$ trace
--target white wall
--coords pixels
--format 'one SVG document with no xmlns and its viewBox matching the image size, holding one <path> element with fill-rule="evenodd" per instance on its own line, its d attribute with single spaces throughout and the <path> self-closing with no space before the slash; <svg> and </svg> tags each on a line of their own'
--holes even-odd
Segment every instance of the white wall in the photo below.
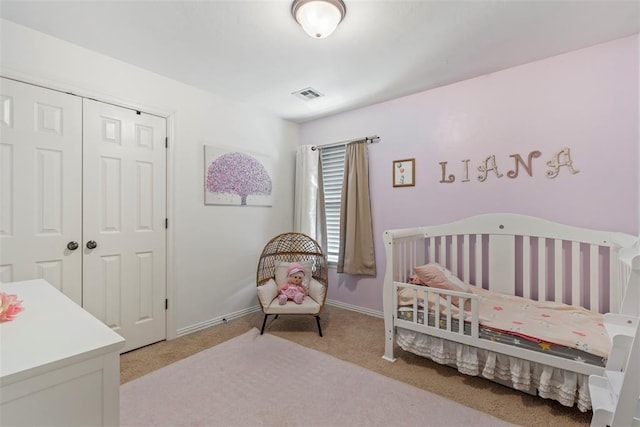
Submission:
<svg viewBox="0 0 640 427">
<path fill-rule="evenodd" d="M 173 314 L 172 327 L 168 335 L 199 328 L 225 316 L 255 306 L 255 278 L 257 261 L 264 244 L 275 235 L 292 228 L 294 160 L 298 136 L 298 125 L 243 105 L 236 104 L 215 95 L 51 37 L 1 19 L 0 71 L 2 75 L 140 109 L 144 111 L 172 116 L 173 127 L 169 165 L 172 210 L 169 214 L 173 245 L 168 248 L 173 260 L 173 295 L 169 295 Z M 203 144 L 239 149 L 270 155 L 275 160 L 274 207 L 205 206 L 203 202 Z"/>
</svg>

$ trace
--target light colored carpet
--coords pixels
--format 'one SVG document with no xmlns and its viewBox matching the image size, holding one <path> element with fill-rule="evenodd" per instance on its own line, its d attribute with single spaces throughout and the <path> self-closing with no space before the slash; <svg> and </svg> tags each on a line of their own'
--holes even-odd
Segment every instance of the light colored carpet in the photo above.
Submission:
<svg viewBox="0 0 640 427">
<path fill-rule="evenodd" d="M 499 419 L 404 383 L 270 334 L 260 335 L 256 328 L 242 335 L 122 385 L 121 394 L 121 426 L 366 426 L 418 425 L 427 426 L 507 426 L 511 425 Z"/>
</svg>

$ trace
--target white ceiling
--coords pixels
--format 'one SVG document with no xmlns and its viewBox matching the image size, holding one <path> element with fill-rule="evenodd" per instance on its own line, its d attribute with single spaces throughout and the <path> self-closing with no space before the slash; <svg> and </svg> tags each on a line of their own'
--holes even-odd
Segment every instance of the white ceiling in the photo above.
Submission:
<svg viewBox="0 0 640 427">
<path fill-rule="evenodd" d="M 640 32 L 640 0 L 566 1 L 517 0 L 417 1 L 346 0 L 347 15 L 332 37 L 319 40 L 307 36 L 290 15 L 290 0 L 134 1 L 24 1 L 0 0 L 0 17 L 237 101 L 254 105 L 289 120 L 301 122 L 418 92 Z M 290 93 L 310 86 L 326 96 L 309 101 L 299 99 Z"/>
</svg>

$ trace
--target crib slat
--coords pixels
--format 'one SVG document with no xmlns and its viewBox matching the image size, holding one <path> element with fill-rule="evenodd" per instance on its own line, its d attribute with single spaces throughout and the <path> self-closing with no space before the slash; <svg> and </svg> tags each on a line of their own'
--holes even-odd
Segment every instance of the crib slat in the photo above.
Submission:
<svg viewBox="0 0 640 427">
<path fill-rule="evenodd" d="M 400 245 L 397 246 L 393 248 L 395 253 L 394 255 L 398 258 L 396 259 L 397 265 L 397 269 L 394 273 L 394 280 L 398 281 L 402 281 L 402 269 L 403 265 L 402 263 L 402 259 L 404 256 L 404 246 L 400 244 Z"/>
<path fill-rule="evenodd" d="M 609 297 L 609 307 L 602 307 L 602 313 L 610 311 L 612 307 L 615 308 L 616 312 L 621 309 L 623 291 L 622 282 L 618 278 L 616 266 L 617 258 L 614 254 L 611 247 L 609 249 L 609 281 L 608 285 L 610 294 Z"/>
<path fill-rule="evenodd" d="M 471 336 L 476 339 L 479 338 L 479 330 L 478 313 L 479 309 L 478 304 L 478 299 L 472 299 L 471 302 Z"/>
<path fill-rule="evenodd" d="M 531 242 L 529 236 L 523 236 L 522 243 L 522 252 L 523 286 L 523 296 L 526 298 L 532 298 L 531 285 L 531 259 L 530 248 Z"/>
<path fill-rule="evenodd" d="M 438 263 L 439 261 L 440 265 L 445 266 L 447 265 L 446 255 L 447 251 L 447 240 L 446 236 L 442 236 L 441 238 L 440 236 L 440 251 Z"/>
<path fill-rule="evenodd" d="M 554 288 L 554 295 L 555 293 L 554 301 L 559 302 L 564 302 L 563 293 L 563 272 L 564 268 L 562 254 L 562 240 L 554 239 L 554 280 L 553 284 Z"/>
<path fill-rule="evenodd" d="M 431 262 L 435 262 L 435 248 L 436 244 L 435 243 L 436 239 L 433 237 L 432 237 L 428 239 L 429 243 L 429 255 L 428 262 L 433 263 Z"/>
<path fill-rule="evenodd" d="M 403 267 L 406 265 L 406 253 L 405 255 L 406 247 L 406 243 L 400 243 L 397 248 L 398 262 L 398 267 L 396 280 L 401 282 L 405 282 L 404 277 L 405 272 Z"/>
<path fill-rule="evenodd" d="M 451 261 L 450 270 L 454 275 L 458 276 L 458 235 L 454 235 L 450 238 L 452 238 L 451 247 Z"/>
<path fill-rule="evenodd" d="M 590 245 L 590 259 L 589 263 L 590 277 L 590 294 L 589 309 L 595 311 L 599 311 L 599 296 L 600 292 L 599 287 L 599 247 L 596 245 Z"/>
<path fill-rule="evenodd" d="M 440 328 L 440 306 L 437 302 L 435 305 L 434 303 L 434 312 L 435 316 L 434 321 L 434 327 L 439 328 Z M 427 299 L 425 301 L 425 306 L 428 306 L 428 301 L 430 301 L 431 297 L 431 292 L 429 292 L 425 295 L 427 295 Z M 440 295 L 436 295 L 436 301 L 438 301 Z M 425 316 L 427 311 L 428 310 L 425 310 Z"/>
<path fill-rule="evenodd" d="M 547 284 L 546 269 L 546 239 L 543 237 L 539 237 L 538 240 L 538 301 L 546 301 L 546 288 Z"/>
<path fill-rule="evenodd" d="M 418 323 L 418 291 L 415 289 L 413 289 L 413 313 L 412 317 L 413 323 Z"/>
<path fill-rule="evenodd" d="M 409 245 L 409 248 L 407 256 L 408 256 L 408 262 L 404 265 L 408 265 L 409 269 L 407 270 L 406 271 L 407 277 L 405 278 L 405 282 L 407 281 L 406 279 L 413 274 L 413 268 L 415 267 L 417 258 L 416 259 L 417 253 L 417 242 L 414 240 L 412 240 Z"/>
<path fill-rule="evenodd" d="M 406 266 L 406 264 L 408 260 L 408 256 L 407 252 L 408 248 L 408 243 L 406 242 L 402 242 L 400 248 L 400 255 L 401 261 L 400 261 L 402 266 Z M 400 276 L 398 280 L 402 282 L 405 282 L 405 277 L 406 273 L 405 268 L 402 268 L 399 272 L 399 276 Z"/>
<path fill-rule="evenodd" d="M 411 251 L 410 250 L 410 247 L 409 242 L 407 242 L 403 244 L 403 254 L 402 265 L 405 266 L 412 262 L 411 259 L 411 254 L 407 252 Z M 407 272 L 406 269 L 403 269 L 402 274 L 402 282 L 406 284 L 406 276 Z"/>
<path fill-rule="evenodd" d="M 580 257 L 580 243 L 573 241 L 571 245 L 571 288 L 572 292 L 570 304 L 577 305 L 581 305 L 580 297 L 581 293 L 581 280 Z"/>
<path fill-rule="evenodd" d="M 414 251 L 414 255 L 410 273 L 409 274 L 410 276 L 413 275 L 413 270 L 416 266 L 424 264 L 425 258 L 426 260 L 425 253 L 424 241 L 420 240 L 415 242 Z"/>
<path fill-rule="evenodd" d="M 463 237 L 463 269 L 462 273 L 464 282 L 469 283 L 470 279 L 470 248 L 469 246 L 470 242 L 469 235 L 465 234 Z"/>
<path fill-rule="evenodd" d="M 482 234 L 476 234 L 475 237 L 475 285 L 483 288 L 483 269 L 482 246 Z"/>
<path fill-rule="evenodd" d="M 413 275 L 413 269 L 414 269 L 416 265 L 416 261 L 418 260 L 418 256 L 417 241 L 412 241 L 410 260 L 411 260 L 410 267 L 410 269 L 408 273 L 409 276 Z"/>
</svg>

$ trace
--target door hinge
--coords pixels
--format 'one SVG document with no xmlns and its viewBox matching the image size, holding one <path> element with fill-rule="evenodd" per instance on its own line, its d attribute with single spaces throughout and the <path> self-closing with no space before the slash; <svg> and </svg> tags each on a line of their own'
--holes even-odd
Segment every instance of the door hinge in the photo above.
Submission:
<svg viewBox="0 0 640 427">
<path fill-rule="evenodd" d="M 165 148 L 168 148 L 168 137 L 165 137 Z"/>
<path fill-rule="evenodd" d="M 165 218 L 165 229 L 168 229 L 168 218 Z"/>
<path fill-rule="evenodd" d="M 165 299 L 165 310 L 168 310 L 168 299 Z"/>
</svg>

